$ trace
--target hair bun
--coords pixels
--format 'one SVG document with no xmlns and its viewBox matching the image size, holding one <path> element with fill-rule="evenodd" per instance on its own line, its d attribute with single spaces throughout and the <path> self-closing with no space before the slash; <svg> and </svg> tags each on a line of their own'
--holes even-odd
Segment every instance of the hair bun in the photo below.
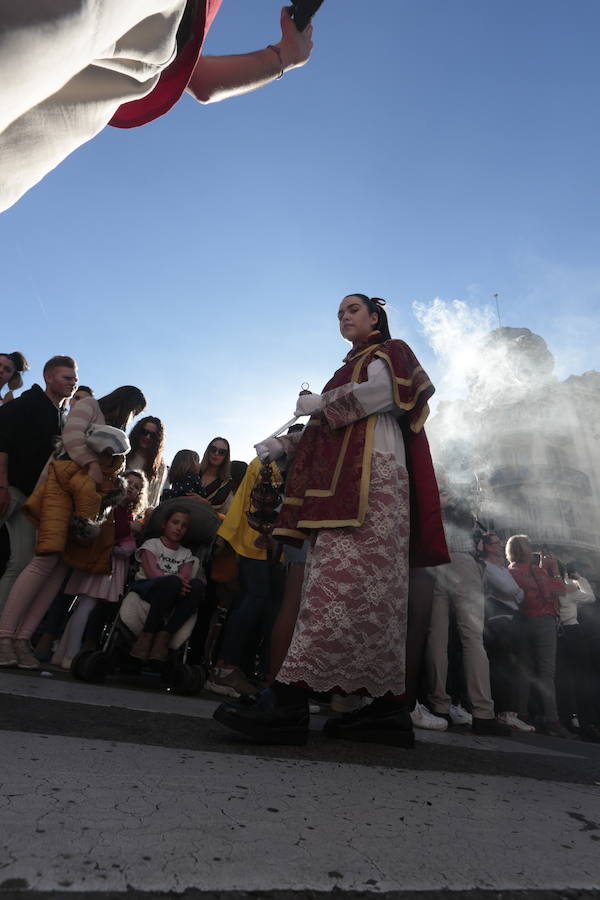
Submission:
<svg viewBox="0 0 600 900">
<path fill-rule="evenodd" d="M 371 301 L 378 305 L 378 306 L 383 307 L 386 305 L 386 301 L 384 299 L 377 297 L 370 297 Z"/>
</svg>

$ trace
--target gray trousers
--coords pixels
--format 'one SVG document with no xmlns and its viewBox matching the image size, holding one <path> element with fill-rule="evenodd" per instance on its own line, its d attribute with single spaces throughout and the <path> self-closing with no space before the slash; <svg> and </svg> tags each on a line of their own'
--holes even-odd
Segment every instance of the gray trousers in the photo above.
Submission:
<svg viewBox="0 0 600 900">
<path fill-rule="evenodd" d="M 472 555 L 468 553 L 452 553 L 450 564 L 436 567 L 431 622 L 426 651 L 426 666 L 429 689 L 428 701 L 434 713 L 448 714 L 451 700 L 446 688 L 448 669 L 448 640 L 450 607 L 454 611 L 463 652 L 463 660 L 468 694 L 474 716 L 480 718 L 494 718 L 494 708 L 491 696 L 489 662 L 483 645 L 484 602 L 482 570 Z"/>
<path fill-rule="evenodd" d="M 11 501 L 8 512 L 4 519 L 0 519 L 0 527 L 5 524 L 8 530 L 10 545 L 10 556 L 4 573 L 0 581 L 0 614 L 16 579 L 23 569 L 28 565 L 34 554 L 36 539 L 36 530 L 32 523 L 22 514 L 21 507 L 26 498 L 24 494 L 16 488 L 9 487 Z"/>
</svg>

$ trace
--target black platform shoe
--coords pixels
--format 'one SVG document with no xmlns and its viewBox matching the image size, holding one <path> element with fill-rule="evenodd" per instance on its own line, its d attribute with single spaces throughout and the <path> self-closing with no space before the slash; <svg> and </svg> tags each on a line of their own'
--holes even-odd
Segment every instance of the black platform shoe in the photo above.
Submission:
<svg viewBox="0 0 600 900">
<path fill-rule="evenodd" d="M 303 745 L 308 741 L 309 725 L 309 712 L 308 703 L 305 697 L 292 703 L 281 703 L 272 688 L 267 688 L 259 693 L 255 698 L 243 698 L 239 700 L 222 703 L 213 714 L 213 718 L 223 725 L 243 735 L 256 742 L 268 744 Z"/>
<path fill-rule="evenodd" d="M 323 730 L 326 736 L 332 738 L 409 748 L 414 747 L 414 734 L 410 713 L 400 704 L 393 704 L 388 701 L 380 702 L 376 699 L 372 704 L 357 710 L 327 720 Z"/>
</svg>

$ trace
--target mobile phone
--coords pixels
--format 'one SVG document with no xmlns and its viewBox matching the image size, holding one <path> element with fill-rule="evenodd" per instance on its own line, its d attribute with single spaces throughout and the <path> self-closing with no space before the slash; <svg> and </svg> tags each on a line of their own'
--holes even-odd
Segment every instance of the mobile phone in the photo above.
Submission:
<svg viewBox="0 0 600 900">
<path fill-rule="evenodd" d="M 292 0 L 292 9 L 290 14 L 298 30 L 302 32 L 306 28 L 317 11 L 322 4 L 324 0 Z"/>
</svg>

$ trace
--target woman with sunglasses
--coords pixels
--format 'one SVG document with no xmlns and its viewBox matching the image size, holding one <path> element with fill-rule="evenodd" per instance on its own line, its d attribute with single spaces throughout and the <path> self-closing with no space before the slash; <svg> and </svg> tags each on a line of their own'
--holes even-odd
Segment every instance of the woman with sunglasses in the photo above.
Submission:
<svg viewBox="0 0 600 900">
<path fill-rule="evenodd" d="M 142 471 L 146 477 L 148 485 L 148 506 L 153 508 L 158 505 L 167 475 L 167 469 L 163 455 L 165 436 L 163 423 L 159 418 L 152 416 L 146 416 L 139 420 L 132 429 L 129 435 L 131 450 L 127 457 L 127 469 L 133 469 Z"/>
<path fill-rule="evenodd" d="M 233 491 L 229 442 L 218 436 L 210 442 L 201 461 L 197 452 L 190 450 L 181 450 L 176 453 L 168 474 L 170 486 L 162 492 L 162 501 L 186 496 L 196 496 L 210 504 L 216 511 L 223 512 L 227 510 Z"/>
<path fill-rule="evenodd" d="M 228 441 L 221 437 L 216 437 L 208 445 L 200 464 L 200 474 L 201 488 L 199 492 L 202 497 L 210 502 L 217 511 L 225 512 L 229 504 L 233 490 L 231 474 L 230 446 Z"/>
</svg>

